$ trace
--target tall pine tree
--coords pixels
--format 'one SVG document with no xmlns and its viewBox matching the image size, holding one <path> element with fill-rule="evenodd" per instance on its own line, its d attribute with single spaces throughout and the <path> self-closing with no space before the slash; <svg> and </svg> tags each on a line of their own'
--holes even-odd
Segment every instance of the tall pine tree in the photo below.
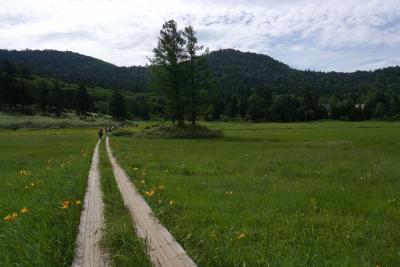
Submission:
<svg viewBox="0 0 400 267">
<path fill-rule="evenodd" d="M 185 28 L 183 34 L 186 39 L 186 51 L 188 55 L 189 64 L 188 73 L 188 80 L 189 94 L 188 94 L 190 114 L 190 119 L 192 124 L 195 124 L 197 118 L 198 106 L 199 84 L 197 78 L 199 78 L 197 75 L 197 70 L 198 66 L 196 65 L 198 57 L 197 52 L 203 49 L 203 46 L 197 46 L 198 39 L 197 41 L 196 33 L 191 25 Z"/>
<path fill-rule="evenodd" d="M 150 61 L 153 80 L 153 86 L 160 90 L 166 102 L 167 108 L 173 122 L 177 121 L 179 127 L 184 125 L 185 98 L 184 91 L 184 70 L 181 63 L 187 58 L 184 45 L 186 44 L 182 37 L 182 33 L 177 28 L 177 23 L 173 20 L 169 20 L 163 24 L 158 40 L 157 47 L 153 49 L 154 56 Z"/>
</svg>

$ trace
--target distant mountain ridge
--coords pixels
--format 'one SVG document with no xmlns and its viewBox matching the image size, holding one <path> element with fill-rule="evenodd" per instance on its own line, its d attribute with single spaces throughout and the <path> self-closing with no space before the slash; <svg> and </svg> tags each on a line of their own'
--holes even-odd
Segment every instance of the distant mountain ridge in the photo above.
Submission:
<svg viewBox="0 0 400 267">
<path fill-rule="evenodd" d="M 146 91 L 147 68 L 139 66 L 127 67 L 119 67 L 107 62 L 92 57 L 69 51 L 45 50 L 0 50 L 0 61 L 8 61 L 17 65 L 22 65 L 33 71 L 33 73 L 56 78 L 69 82 L 76 83 L 83 83 L 90 86 L 101 86 L 106 88 L 119 89 L 123 89 L 135 91 Z"/>
<path fill-rule="evenodd" d="M 207 57 L 209 65 L 218 79 L 221 92 L 240 94 L 254 88 L 265 87 L 277 92 L 303 90 L 307 90 L 325 94 L 339 93 L 343 92 L 365 90 L 375 87 L 385 86 L 400 92 L 400 67 L 390 67 L 374 71 L 357 71 L 352 73 L 303 71 L 294 69 L 266 55 L 237 51 L 230 48 L 211 52 Z M 98 59 L 69 51 L 63 52 L 55 50 L 0 50 L 0 61 L 7 61 L 25 66 L 35 73 L 50 77 L 58 78 L 67 82 L 77 83 L 81 82 L 91 86 L 101 86 L 106 88 L 121 89 L 137 92 L 143 92 L 148 91 L 149 72 L 147 67 L 138 66 L 128 67 L 119 67 Z"/>
</svg>

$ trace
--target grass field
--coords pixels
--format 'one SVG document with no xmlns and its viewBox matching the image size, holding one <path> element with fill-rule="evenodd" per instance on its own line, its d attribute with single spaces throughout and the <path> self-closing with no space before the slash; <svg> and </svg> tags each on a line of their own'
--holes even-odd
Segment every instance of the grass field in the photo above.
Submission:
<svg viewBox="0 0 400 267">
<path fill-rule="evenodd" d="M 74 246 L 79 223 L 81 204 L 86 187 L 89 167 L 96 138 L 95 130 L 36 130 L 12 132 L 8 131 L 0 132 L 0 217 L 0 266 L 70 266 L 73 258 Z"/>
<path fill-rule="evenodd" d="M 225 138 L 210 140 L 176 140 L 146 139 L 134 137 L 113 137 L 112 144 L 116 156 L 162 221 L 197 263 L 202 266 L 398 266 L 400 259 L 400 155 L 399 151 L 400 123 L 376 122 L 319 122 L 313 123 L 279 124 L 209 124 L 212 128 L 224 130 Z"/>
<path fill-rule="evenodd" d="M 0 129 L 9 129 L 14 130 L 22 128 L 35 128 L 39 129 L 50 128 L 77 128 L 102 127 L 106 125 L 115 125 L 119 124 L 108 116 L 104 116 L 95 114 L 89 117 L 83 117 L 81 118 L 74 113 L 65 113 L 63 117 L 59 118 L 47 116 L 33 115 L 35 116 L 21 115 L 13 115 L 2 113 L 0 113 Z"/>
</svg>

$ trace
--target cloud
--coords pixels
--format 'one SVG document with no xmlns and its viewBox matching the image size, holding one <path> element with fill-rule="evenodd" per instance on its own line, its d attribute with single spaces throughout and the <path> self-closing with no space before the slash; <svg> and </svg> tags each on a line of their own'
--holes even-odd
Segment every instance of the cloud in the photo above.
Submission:
<svg viewBox="0 0 400 267">
<path fill-rule="evenodd" d="M 146 56 L 151 56 L 152 48 L 156 45 L 158 33 L 163 22 L 168 19 L 175 19 L 181 27 L 191 23 L 198 32 L 200 42 L 211 49 L 232 48 L 247 51 L 265 53 L 293 67 L 304 69 L 350 71 L 358 69 L 372 69 L 392 65 L 400 65 L 398 54 L 400 50 L 400 0 L 349 0 L 345 1 L 287 0 L 276 1 L 270 0 L 194 0 L 190 1 L 176 0 L 125 1 L 121 0 L 61 0 L 57 1 L 43 0 L 8 1 L 0 0 L 0 37 L 0 47 L 22 49 L 26 48 L 71 50 L 97 57 L 119 65 L 147 64 Z"/>
</svg>

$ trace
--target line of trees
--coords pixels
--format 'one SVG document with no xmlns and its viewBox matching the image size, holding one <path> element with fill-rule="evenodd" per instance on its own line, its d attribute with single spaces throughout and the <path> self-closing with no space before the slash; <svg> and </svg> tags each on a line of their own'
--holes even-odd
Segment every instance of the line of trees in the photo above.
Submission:
<svg viewBox="0 0 400 267">
<path fill-rule="evenodd" d="M 190 25 L 179 31 L 176 21 L 170 20 L 163 24 L 150 66 L 152 91 L 148 92 L 135 93 L 128 90 L 115 90 L 98 87 L 87 88 L 83 83 L 79 85 L 66 83 L 58 80 L 40 77 L 31 73 L 29 69 L 6 62 L 0 64 L 0 110 L 21 112 L 31 114 L 37 112 L 62 116 L 66 110 L 75 110 L 78 115 L 84 116 L 91 112 L 109 114 L 118 118 L 145 119 L 167 119 L 179 126 L 184 125 L 185 121 L 195 124 L 198 119 L 232 121 L 252 121 L 256 122 L 269 121 L 287 122 L 292 121 L 309 121 L 327 118 L 341 120 L 400 119 L 400 87 L 396 68 L 390 68 L 376 72 L 375 82 L 365 81 L 364 85 L 348 89 L 317 90 L 306 82 L 296 81 L 298 89 L 293 88 L 283 81 L 291 76 L 274 74 L 273 69 L 280 68 L 289 73 L 290 69 L 281 64 L 263 56 L 235 51 L 224 51 L 220 53 L 220 61 L 213 63 L 214 72 L 208 66 L 211 54 L 199 44 L 195 30 Z M 250 74 L 255 66 L 249 64 L 262 59 L 266 61 L 259 66 L 272 66 L 265 73 L 259 72 L 259 76 L 270 74 L 280 87 L 266 86 L 254 86 Z M 336 79 L 345 86 L 348 79 L 342 80 L 348 74 L 328 74 L 331 78 L 326 81 L 326 87 Z M 323 88 L 322 74 L 295 71 L 307 75 L 315 75 Z M 368 73 L 352 73 L 361 81 Z M 223 80 L 226 87 L 220 86 Z M 238 65 L 241 72 L 237 74 Z M 233 64 L 227 67 L 226 62 Z"/>
<path fill-rule="evenodd" d="M 98 112 L 107 113 L 117 118 L 128 118 L 129 114 L 125 97 L 117 90 L 107 99 L 89 94 L 86 86 L 82 84 L 78 85 L 62 83 L 58 80 L 39 77 L 32 75 L 28 69 L 17 67 L 7 61 L 0 64 L 0 110 L 11 112 L 17 112 L 27 114 L 32 114 L 39 112 L 42 114 L 53 114 L 60 118 L 67 110 L 74 110 L 78 116 L 87 116 L 91 112 Z M 100 106 L 103 101 L 103 107 Z"/>
</svg>

